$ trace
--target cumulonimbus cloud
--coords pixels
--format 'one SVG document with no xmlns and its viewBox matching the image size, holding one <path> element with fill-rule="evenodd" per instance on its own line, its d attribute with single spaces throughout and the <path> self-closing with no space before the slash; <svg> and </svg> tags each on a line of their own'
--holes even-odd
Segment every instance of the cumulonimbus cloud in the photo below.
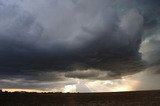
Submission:
<svg viewBox="0 0 160 106">
<path fill-rule="evenodd" d="M 41 1 L 35 0 L 34 2 L 30 0 L 26 1 L 9 1 L 2 1 L 0 4 L 0 46 L 0 75 L 27 75 L 25 76 L 33 75 L 38 76 L 38 73 L 50 72 L 59 71 L 63 72 L 77 70 L 77 69 L 81 70 L 94 69 L 113 72 L 119 75 L 129 73 L 133 73 L 141 70 L 144 65 L 141 59 L 141 55 L 139 52 L 141 41 L 143 25 L 144 18 L 136 8 L 117 8 L 118 4 L 116 3 L 119 1 L 105 0 L 83 0 L 79 1 L 69 0 L 60 0 L 62 1 L 55 0 L 51 1 L 49 0 L 45 1 L 39 0 Z M 128 1 L 122 0 L 122 2 L 125 5 Z M 125 11 L 119 11 L 120 9 Z"/>
</svg>

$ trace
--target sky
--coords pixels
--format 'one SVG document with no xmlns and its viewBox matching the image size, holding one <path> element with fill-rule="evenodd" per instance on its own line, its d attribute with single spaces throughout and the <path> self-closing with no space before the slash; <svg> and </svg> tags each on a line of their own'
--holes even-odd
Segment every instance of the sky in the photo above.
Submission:
<svg viewBox="0 0 160 106">
<path fill-rule="evenodd" d="M 0 0 L 0 88 L 9 91 L 34 91 L 41 92 L 39 91 L 60 92 L 109 92 L 124 91 L 147 90 L 153 90 L 160 89 L 160 40 L 160 1 L 158 0 L 33 0 Z"/>
</svg>

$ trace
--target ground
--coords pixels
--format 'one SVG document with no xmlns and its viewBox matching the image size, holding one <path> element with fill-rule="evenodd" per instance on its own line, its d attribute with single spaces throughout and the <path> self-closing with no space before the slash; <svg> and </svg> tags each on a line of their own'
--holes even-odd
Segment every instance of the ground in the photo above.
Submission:
<svg viewBox="0 0 160 106">
<path fill-rule="evenodd" d="M 160 106 L 160 90 L 155 90 L 157 91 L 144 91 L 126 92 L 108 93 L 27 93 L 23 92 L 19 93 L 8 93 L 6 92 L 0 93 L 0 106 Z"/>
</svg>

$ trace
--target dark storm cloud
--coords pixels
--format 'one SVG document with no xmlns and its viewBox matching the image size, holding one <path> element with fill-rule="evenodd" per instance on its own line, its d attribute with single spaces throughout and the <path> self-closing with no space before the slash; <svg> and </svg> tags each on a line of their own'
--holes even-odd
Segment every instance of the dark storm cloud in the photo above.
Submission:
<svg viewBox="0 0 160 106">
<path fill-rule="evenodd" d="M 158 72 L 159 74 L 160 67 L 159 69 L 160 61 L 160 43 L 160 29 L 159 31 L 160 25 L 160 14 L 159 16 L 160 10 L 160 1 L 156 0 L 151 1 L 147 0 L 149 1 L 142 0 L 141 2 L 140 0 L 140 4 L 144 3 L 143 4 L 141 7 L 139 4 L 139 9 L 140 9 L 142 14 L 144 17 L 144 31 L 140 52 L 142 52 L 142 59 L 146 61 L 147 62 L 149 66 L 148 71 L 149 69 L 154 72 Z"/>
<path fill-rule="evenodd" d="M 67 78 L 71 78 L 86 79 L 91 79 L 95 80 L 94 79 L 99 80 L 103 80 L 118 79 L 120 78 L 125 75 L 121 75 L 123 74 L 119 72 L 120 73 L 116 72 L 108 71 L 103 71 L 91 69 L 87 69 L 89 70 L 81 70 L 71 71 L 65 72 L 64 76 Z M 130 73 L 131 75 L 131 72 Z"/>
<path fill-rule="evenodd" d="M 56 81 L 52 82 L 43 81 L 31 80 L 26 80 L 22 78 L 23 79 L 19 78 L 14 79 L 16 78 L 9 78 L 5 79 L 1 79 L 0 82 L 1 86 L 0 84 L 0 88 L 11 89 L 9 88 L 16 89 L 16 88 L 23 89 L 27 89 L 25 88 L 30 89 L 35 89 L 47 91 L 53 91 L 55 92 L 59 90 L 60 92 L 62 87 L 63 89 L 64 85 L 70 84 L 74 84 L 78 83 L 74 81 L 70 82 L 72 81 L 69 81 L 65 80 L 67 81 L 55 82 Z"/>
<path fill-rule="evenodd" d="M 51 80 L 49 81 L 57 80 L 59 75 L 55 74 L 51 77 L 43 77 L 45 73 L 56 72 L 60 72 L 65 73 L 66 71 L 70 74 L 66 74 L 66 77 L 70 77 L 81 78 L 79 77 L 85 78 L 92 77 L 96 79 L 95 74 L 91 73 L 84 75 L 79 75 L 68 72 L 68 71 L 94 69 L 113 72 L 115 76 L 119 76 L 138 72 L 144 68 L 144 64 L 141 59 L 141 55 L 139 52 L 142 34 L 144 18 L 139 10 L 131 4 L 129 8 L 128 6 L 129 0 L 111 1 L 113 0 L 83 0 L 79 1 L 71 0 L 60 0 L 62 1 L 55 0 L 51 1 L 35 0 L 34 2 L 30 0 L 26 1 L 10 1 L 12 0 L 4 1 L 1 0 L 0 5 L 0 46 L 0 75 L 4 77 L 9 76 L 18 76 L 23 77 L 28 80 Z M 148 25 L 154 25 L 154 20 L 153 23 L 144 23 Z"/>
</svg>

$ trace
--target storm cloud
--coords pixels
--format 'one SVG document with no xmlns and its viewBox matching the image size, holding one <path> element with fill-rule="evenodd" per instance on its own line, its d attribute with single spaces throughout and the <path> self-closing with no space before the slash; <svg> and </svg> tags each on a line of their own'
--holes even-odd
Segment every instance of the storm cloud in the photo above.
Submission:
<svg viewBox="0 0 160 106">
<path fill-rule="evenodd" d="M 6 79 L 11 77 L 17 79 L 23 79 L 25 81 L 62 81 L 68 78 L 93 79 L 115 79 L 120 78 L 123 76 L 133 74 L 141 71 L 149 67 L 155 67 L 158 71 L 159 59 L 159 54 L 160 50 L 158 45 L 160 41 L 159 36 L 159 14 L 159 1 L 155 0 L 151 1 L 147 0 L 146 2 L 143 0 L 140 1 L 136 0 L 44 0 L 33 0 L 0 0 L 0 76 L 3 83 L 5 78 Z"/>
</svg>

